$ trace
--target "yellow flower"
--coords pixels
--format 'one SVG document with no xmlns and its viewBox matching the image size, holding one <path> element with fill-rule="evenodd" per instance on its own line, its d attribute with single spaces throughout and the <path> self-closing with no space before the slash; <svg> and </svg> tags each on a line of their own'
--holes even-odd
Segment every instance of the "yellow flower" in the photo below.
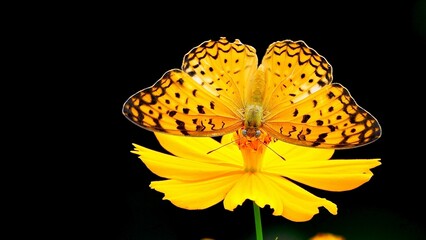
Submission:
<svg viewBox="0 0 426 240">
<path fill-rule="evenodd" d="M 317 234 L 313 237 L 308 240 L 345 240 L 345 238 L 341 236 L 330 233 L 319 233 Z"/>
<path fill-rule="evenodd" d="M 324 198 L 319 198 L 299 186 L 296 182 L 320 189 L 331 191 L 345 191 L 354 189 L 367 182 L 373 175 L 371 169 L 381 164 L 380 159 L 360 160 L 329 160 L 333 154 L 335 150 L 296 146 L 279 141 L 274 142 L 263 132 L 260 137 L 251 139 L 238 134 L 230 134 L 223 136 L 220 143 L 212 138 L 204 137 L 185 137 L 159 133 L 154 133 L 162 146 L 174 155 L 164 154 L 135 144 L 132 153 L 138 154 L 143 163 L 155 174 L 167 180 L 152 181 L 149 187 L 165 194 L 163 200 L 168 200 L 178 207 L 191 210 L 204 209 L 223 201 L 224 208 L 231 211 L 248 199 L 253 201 L 262 208 L 268 205 L 274 210 L 273 215 L 282 216 L 290 220 L 298 222 L 308 221 L 319 212 L 319 207 L 324 207 L 332 214 L 337 215 L 337 205 Z"/>
</svg>

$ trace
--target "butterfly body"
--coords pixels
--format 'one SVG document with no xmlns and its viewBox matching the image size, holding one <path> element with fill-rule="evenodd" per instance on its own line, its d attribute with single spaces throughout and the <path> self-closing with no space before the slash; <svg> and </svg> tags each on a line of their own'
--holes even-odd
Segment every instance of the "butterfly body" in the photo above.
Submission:
<svg viewBox="0 0 426 240">
<path fill-rule="evenodd" d="M 225 38 L 221 38 L 217 41 L 209 40 L 194 48 L 185 55 L 181 69 L 173 69 L 168 71 L 152 86 L 141 90 L 128 98 L 123 105 L 123 113 L 131 122 L 147 130 L 167 133 L 176 135 L 214 137 L 242 130 L 242 135 L 252 138 L 264 132 L 272 137 L 290 143 L 305 146 L 341 149 L 362 146 L 378 139 L 381 134 L 381 128 L 377 120 L 368 112 L 359 106 L 351 96 L 348 90 L 339 83 L 332 83 L 332 67 L 326 60 L 302 41 L 283 40 L 271 43 L 259 65 L 255 49 L 237 40 L 230 42 Z"/>
<path fill-rule="evenodd" d="M 243 135 L 250 137 L 258 136 L 260 134 L 259 131 L 262 126 L 265 116 L 264 102 L 265 86 L 266 82 L 265 81 L 264 74 L 262 66 L 259 66 L 258 71 L 254 74 L 253 78 L 248 80 L 246 92 L 246 96 L 247 102 L 244 103 L 244 114 L 243 119 L 244 123 L 242 127 L 243 131 Z"/>
</svg>

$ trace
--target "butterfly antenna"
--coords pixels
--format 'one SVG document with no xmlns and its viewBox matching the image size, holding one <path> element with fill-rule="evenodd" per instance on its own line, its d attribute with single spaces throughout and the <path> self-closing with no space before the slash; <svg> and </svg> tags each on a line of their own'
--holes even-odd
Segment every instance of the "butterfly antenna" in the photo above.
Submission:
<svg viewBox="0 0 426 240">
<path fill-rule="evenodd" d="M 225 144 L 220 146 L 220 147 L 217 148 L 207 152 L 207 154 L 209 154 L 220 149 L 221 148 L 233 143 L 234 143 L 240 139 L 235 139 L 237 140 L 234 140 Z M 278 153 L 273 149 L 268 146 L 267 144 L 262 141 L 261 141 L 263 145 L 264 145 L 278 156 L 285 161 L 286 159 Z"/>
<path fill-rule="evenodd" d="M 265 146 L 273 152 L 278 156 L 285 161 L 286 159 L 278 153 L 273 149 L 269 147 L 266 143 L 262 142 Z"/>
<path fill-rule="evenodd" d="M 234 140 L 225 144 L 220 146 L 220 147 L 217 148 L 207 152 L 207 154 L 209 154 L 220 149 L 221 148 L 233 143 L 234 143 L 239 139 L 235 139 L 237 140 Z"/>
</svg>

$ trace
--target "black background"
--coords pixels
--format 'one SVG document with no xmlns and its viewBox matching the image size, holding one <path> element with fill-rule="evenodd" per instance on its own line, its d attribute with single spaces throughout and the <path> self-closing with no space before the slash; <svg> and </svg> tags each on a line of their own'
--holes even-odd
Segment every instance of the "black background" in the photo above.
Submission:
<svg viewBox="0 0 426 240">
<path fill-rule="evenodd" d="M 204 41 L 224 36 L 231 40 L 237 39 L 256 48 L 260 60 L 270 43 L 283 39 L 303 40 L 329 61 L 333 68 L 334 80 L 348 88 L 358 104 L 373 114 L 379 120 L 384 133 L 378 141 L 364 147 L 336 152 L 334 158 L 382 158 L 382 165 L 373 169 L 374 175 L 370 181 L 355 190 L 339 193 L 307 189 L 317 195 L 338 204 L 339 214 L 335 216 L 322 209 L 310 222 L 294 223 L 281 217 L 273 217 L 269 208 L 261 210 L 265 239 L 307 239 L 319 232 L 331 232 L 345 236 L 348 240 L 357 239 L 424 239 L 423 156 L 415 153 L 423 143 L 420 133 L 422 108 L 419 92 L 424 79 L 425 47 L 425 1 L 396 5 L 374 6 L 367 4 L 350 3 L 325 7 L 317 3 L 289 7 L 271 5 L 262 10 L 251 5 L 252 11 L 229 9 L 211 5 L 208 12 L 203 9 L 185 10 L 185 6 L 166 6 L 160 11 L 151 12 L 149 7 L 117 6 L 111 5 L 92 8 L 81 17 L 77 13 L 66 25 L 70 32 L 61 37 L 63 45 L 72 60 L 67 68 L 70 85 L 79 85 L 73 92 L 69 117 L 75 127 L 69 132 L 78 136 L 69 147 L 71 160 L 69 164 L 77 167 L 61 188 L 67 190 L 62 199 L 73 199 L 72 204 L 63 204 L 58 207 L 65 217 L 69 214 L 79 216 L 72 224 L 63 223 L 62 237 L 77 234 L 79 239 L 200 239 L 207 236 L 216 239 L 254 239 L 254 227 L 252 207 L 249 201 L 232 212 L 223 209 L 222 202 L 206 210 L 194 211 L 180 209 L 162 199 L 162 194 L 148 188 L 151 180 L 158 180 L 131 151 L 133 142 L 162 152 L 152 133 L 141 129 L 129 122 L 121 113 L 122 104 L 131 94 L 154 83 L 167 70 L 180 67 L 185 53 Z M 66 148 L 57 142 L 59 149 Z M 58 176 L 67 170 L 60 170 Z"/>
</svg>

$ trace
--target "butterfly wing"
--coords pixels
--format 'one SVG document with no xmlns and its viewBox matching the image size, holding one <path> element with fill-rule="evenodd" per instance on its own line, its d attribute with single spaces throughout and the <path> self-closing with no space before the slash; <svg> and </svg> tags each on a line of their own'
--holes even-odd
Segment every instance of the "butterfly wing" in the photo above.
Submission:
<svg viewBox="0 0 426 240">
<path fill-rule="evenodd" d="M 275 138 L 298 145 L 340 149 L 358 147 L 373 142 L 381 136 L 381 129 L 377 120 L 368 112 L 359 106 L 351 96 L 348 90 L 340 84 L 332 83 L 332 66 L 314 50 L 310 48 L 302 41 L 283 40 L 270 45 L 262 61 L 265 70 L 266 88 L 264 103 L 265 112 L 263 128 Z"/>
<path fill-rule="evenodd" d="M 177 135 L 204 136 L 220 136 L 234 131 L 242 126 L 243 93 L 241 91 L 245 86 L 245 79 L 256 71 L 258 61 L 255 49 L 238 41 L 231 43 L 225 37 L 217 41 L 207 41 L 194 48 L 183 57 L 182 69 L 173 69 L 167 72 L 152 86 L 144 89 L 131 96 L 123 105 L 123 113 L 130 121 L 143 128 L 152 131 L 164 132 Z"/>
</svg>

